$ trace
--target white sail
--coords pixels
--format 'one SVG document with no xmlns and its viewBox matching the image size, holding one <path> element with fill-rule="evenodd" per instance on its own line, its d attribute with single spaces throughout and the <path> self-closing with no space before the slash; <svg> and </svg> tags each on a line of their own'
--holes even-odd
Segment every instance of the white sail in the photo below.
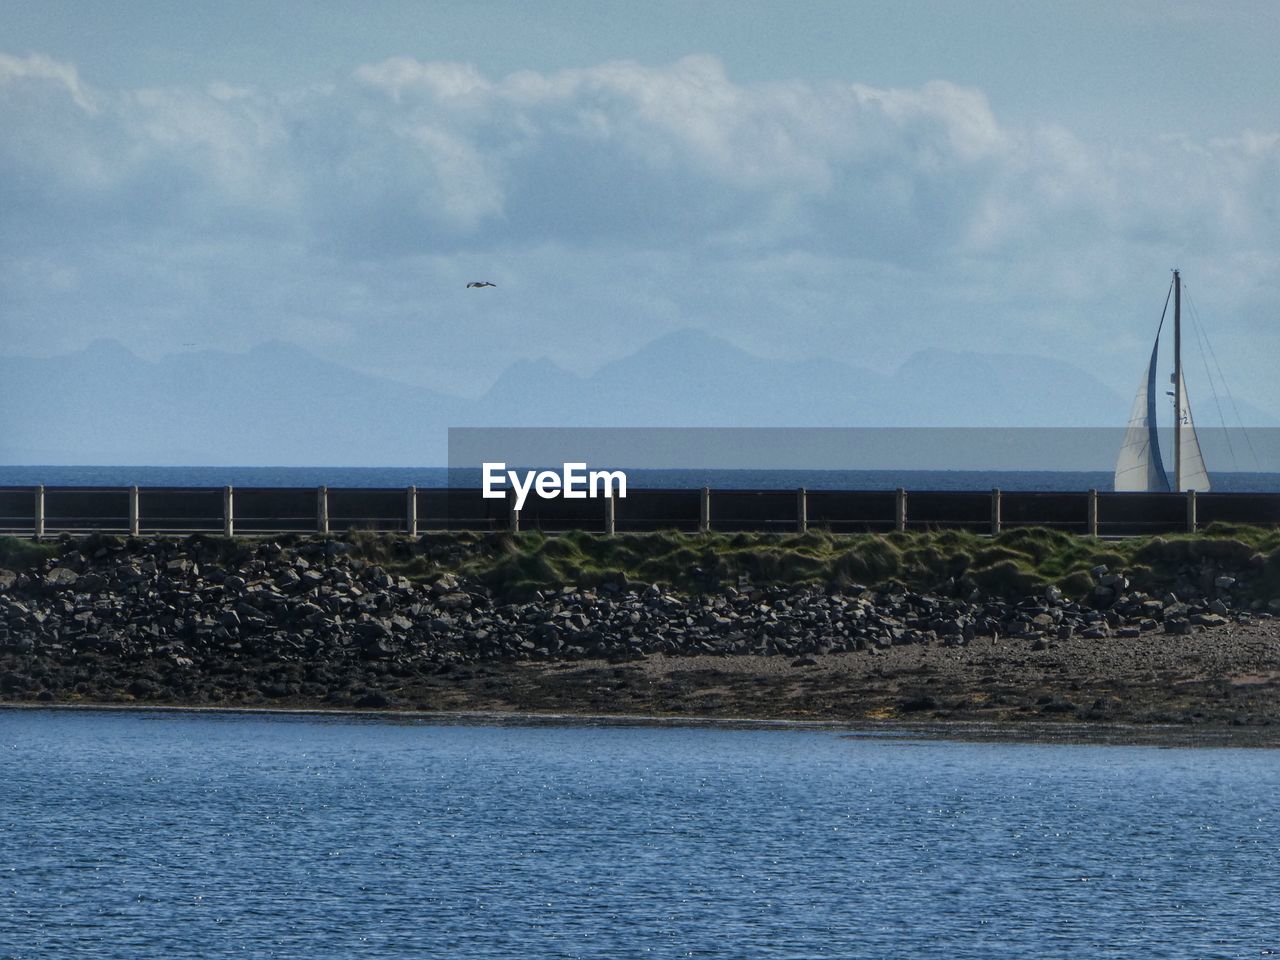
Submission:
<svg viewBox="0 0 1280 960">
<path fill-rule="evenodd" d="M 1155 383 L 1159 330 L 1156 345 L 1153 349 L 1148 369 L 1139 387 L 1131 412 L 1125 436 L 1116 461 L 1114 487 L 1115 491 L 1142 492 L 1164 492 L 1170 490 L 1160 453 L 1155 418 Z"/>
<path fill-rule="evenodd" d="M 1210 491 L 1210 483 L 1194 426 L 1185 384 L 1185 376 L 1179 376 L 1178 421 L 1180 459 L 1178 474 L 1182 491 L 1193 490 L 1200 492 Z"/>
</svg>

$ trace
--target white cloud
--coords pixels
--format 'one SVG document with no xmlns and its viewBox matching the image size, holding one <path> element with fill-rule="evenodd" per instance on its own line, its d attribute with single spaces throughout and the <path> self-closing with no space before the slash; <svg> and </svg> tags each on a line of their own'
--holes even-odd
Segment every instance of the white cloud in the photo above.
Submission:
<svg viewBox="0 0 1280 960">
<path fill-rule="evenodd" d="M 477 309 L 453 289 L 500 264 L 506 286 L 559 300 L 523 303 L 503 324 L 527 335 L 460 361 L 423 353 L 415 370 L 485 379 L 521 351 L 586 366 L 676 325 L 700 325 L 753 346 L 777 340 L 785 353 L 826 352 L 887 363 L 928 339 L 945 345 L 1087 350 L 1176 263 L 1195 263 L 1215 300 L 1242 310 L 1255 327 L 1280 315 L 1275 292 L 1259 275 L 1280 267 L 1280 134 L 1263 129 L 1209 142 L 1089 143 L 1065 129 L 1004 127 L 981 91 L 936 81 L 910 90 L 796 81 L 737 83 L 712 56 L 690 56 L 662 67 L 620 62 L 579 69 L 488 78 L 469 65 L 396 58 L 363 66 L 331 89 L 263 90 L 222 82 L 203 89 L 106 90 L 84 83 L 70 63 L 0 55 L 0 253 L 12 266 L 0 280 L 11 313 L 10 349 L 42 352 L 102 335 L 164 337 L 166 328 L 203 323 L 242 339 L 293 336 L 308 324 L 371 365 L 422 310 L 444 323 Z M 98 308 L 117 318 L 114 333 L 86 313 Z M 578 284 L 584 263 L 597 273 L 591 284 Z M 160 263 L 187 275 L 166 281 Z M 701 289 L 706 277 L 733 288 Z M 773 336 L 782 316 L 791 334 Z"/>
<path fill-rule="evenodd" d="M 0 53 L 0 89 L 18 86 L 25 81 L 33 83 L 47 83 L 55 87 L 60 87 L 80 109 L 89 114 L 97 112 L 92 97 L 81 83 L 77 71 L 73 65 L 60 62 L 41 54 L 31 54 L 24 58 Z"/>
<path fill-rule="evenodd" d="M 423 63 L 407 57 L 396 57 L 374 64 L 362 66 L 353 75 L 358 82 L 386 91 L 396 103 L 400 103 L 407 97 L 415 96 L 443 102 L 473 98 L 489 91 L 490 84 L 473 65 L 454 63 Z"/>
</svg>

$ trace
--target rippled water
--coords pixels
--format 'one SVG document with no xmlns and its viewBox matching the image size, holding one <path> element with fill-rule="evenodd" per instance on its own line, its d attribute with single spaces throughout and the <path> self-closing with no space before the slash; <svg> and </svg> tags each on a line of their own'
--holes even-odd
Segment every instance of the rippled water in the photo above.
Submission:
<svg viewBox="0 0 1280 960">
<path fill-rule="evenodd" d="M 958 743 L 854 738 L 814 730 L 458 725 L 306 717 L 6 710 L 0 718 L 0 957 L 860 957 L 1257 957 L 1280 947 L 1280 752 Z"/>
</svg>

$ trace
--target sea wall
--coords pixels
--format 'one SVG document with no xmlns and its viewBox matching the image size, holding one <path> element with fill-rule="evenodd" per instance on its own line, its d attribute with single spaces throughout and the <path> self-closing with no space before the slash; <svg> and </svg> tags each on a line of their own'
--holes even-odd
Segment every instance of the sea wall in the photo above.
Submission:
<svg viewBox="0 0 1280 960">
<path fill-rule="evenodd" d="M 11 700 L 125 699 L 203 702 L 288 698 L 343 699 L 377 679 L 481 662 L 635 660 L 650 656 L 765 655 L 800 663 L 815 655 L 856 651 L 869 656 L 908 645 L 960 647 L 990 637 L 1026 650 L 1043 650 L 1074 636 L 1114 645 L 1155 633 L 1186 634 L 1251 619 L 1268 619 L 1280 604 L 1241 598 L 1246 577 L 1260 572 L 1247 544 L 1192 554 L 1176 543 L 1157 547 L 1185 560 L 1176 570 L 1184 595 L 1138 590 L 1124 572 L 1097 565 L 1087 595 L 1073 599 L 1052 585 L 1021 596 L 990 596 L 954 580 L 937 590 L 910 589 L 899 583 L 726 584 L 698 594 L 606 575 L 590 587 L 566 582 L 514 598 L 445 569 L 447 562 L 411 565 L 413 578 L 358 556 L 360 544 L 326 539 L 229 541 L 212 538 L 93 538 L 61 540 L 43 557 L 0 571 L 0 698 Z M 459 547 L 424 538 L 415 561 Z"/>
</svg>

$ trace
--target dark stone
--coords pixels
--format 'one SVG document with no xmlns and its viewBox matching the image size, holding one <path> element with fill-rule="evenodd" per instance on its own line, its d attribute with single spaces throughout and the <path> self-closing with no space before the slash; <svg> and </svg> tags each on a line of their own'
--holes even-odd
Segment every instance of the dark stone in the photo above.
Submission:
<svg viewBox="0 0 1280 960">
<path fill-rule="evenodd" d="M 1194 614 L 1190 620 L 1197 625 L 1208 627 L 1214 627 L 1226 625 L 1229 621 L 1226 617 L 1215 613 Z"/>
<path fill-rule="evenodd" d="M 129 684 L 125 689 L 128 694 L 140 699 L 153 697 L 157 691 L 156 685 L 145 679 L 136 679 Z"/>
<path fill-rule="evenodd" d="M 902 712 L 918 712 L 937 709 L 939 706 L 937 699 L 929 695 L 917 695 L 900 700 L 899 707 Z"/>
<path fill-rule="evenodd" d="M 1044 704 L 1041 708 L 1041 713 L 1054 714 L 1071 713 L 1077 710 L 1077 705 L 1069 701 L 1056 699 Z"/>
<path fill-rule="evenodd" d="M 79 574 L 70 568 L 59 566 L 49 571 L 44 578 L 45 584 L 56 589 L 68 589 L 75 586 L 79 578 Z"/>
</svg>

